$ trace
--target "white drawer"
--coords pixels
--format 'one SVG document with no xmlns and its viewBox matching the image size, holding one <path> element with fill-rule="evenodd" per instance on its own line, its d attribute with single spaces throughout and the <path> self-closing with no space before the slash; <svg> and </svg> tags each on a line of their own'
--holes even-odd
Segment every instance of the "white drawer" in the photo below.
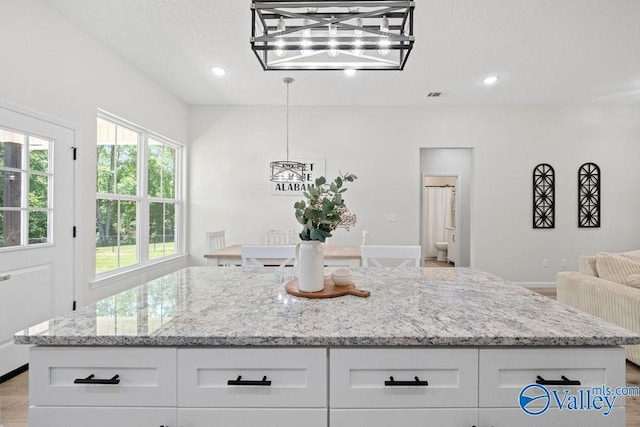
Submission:
<svg viewBox="0 0 640 427">
<path fill-rule="evenodd" d="M 415 408 L 438 407 L 477 407 L 478 397 L 478 351 L 474 349 L 330 349 L 331 365 L 330 378 L 331 408 Z M 416 376 L 421 383 L 415 383 Z"/>
<path fill-rule="evenodd" d="M 530 384 L 535 384 L 538 376 L 548 381 L 560 381 L 564 375 L 566 379 L 580 381 L 580 385 L 568 386 L 544 385 L 549 390 L 567 390 L 572 393 L 582 388 L 601 387 L 605 385 L 613 388 L 625 385 L 625 355 L 623 347 L 614 348 L 561 348 L 491 349 L 481 349 L 479 353 L 480 357 L 480 407 L 519 407 L 519 395 L 523 388 Z M 624 398 L 618 397 L 615 406 L 624 406 Z M 539 405 L 544 405 L 544 399 L 540 399 Z M 533 408 L 537 404 L 532 402 Z"/>
<path fill-rule="evenodd" d="M 225 348 L 221 349 L 178 349 L 178 407 L 237 407 L 254 408 L 277 407 L 326 407 L 327 379 L 327 350 L 323 348 Z"/>
<path fill-rule="evenodd" d="M 205 427 L 218 426 L 251 427 L 259 426 L 264 427 L 327 427 L 327 409 L 267 408 L 256 409 L 236 408 L 227 408 L 223 409 L 178 409 L 178 427 Z"/>
<path fill-rule="evenodd" d="M 571 411 L 551 409 L 538 416 L 531 416 L 519 409 L 481 409 L 479 412 L 479 427 L 551 427 L 625 427 L 625 408 L 614 408 L 611 413 L 607 416 L 591 411 Z"/>
<path fill-rule="evenodd" d="M 176 406 L 176 349 L 165 348 L 92 347 L 33 347 L 30 351 L 29 397 L 31 405 L 98 406 Z M 81 384 L 75 383 L 75 379 L 86 379 L 92 375 L 90 381 L 107 380 L 113 379 L 117 374 L 117 384 L 101 384 L 97 383 Z"/>
<path fill-rule="evenodd" d="M 337 409 L 331 411 L 330 420 L 331 427 L 352 427 L 356 426 L 377 427 L 464 427 L 477 426 L 478 418 L 478 409 L 467 409 Z"/>
<path fill-rule="evenodd" d="M 29 427 L 148 427 L 176 427 L 176 408 L 150 408 L 122 407 L 116 408 L 94 407 L 29 407 Z"/>
</svg>

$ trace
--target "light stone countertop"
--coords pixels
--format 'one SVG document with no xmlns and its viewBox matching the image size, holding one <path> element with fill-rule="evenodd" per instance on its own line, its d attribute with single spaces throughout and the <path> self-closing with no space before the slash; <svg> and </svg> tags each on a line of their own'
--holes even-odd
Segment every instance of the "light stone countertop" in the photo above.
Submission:
<svg viewBox="0 0 640 427">
<path fill-rule="evenodd" d="M 189 267 L 85 307 L 65 316 L 42 323 L 17 334 L 14 341 L 19 344 L 85 346 L 385 346 L 608 346 L 640 343 L 640 336 L 482 271 L 466 268 L 352 268 L 355 286 L 372 291 L 370 297 L 362 298 L 349 295 L 330 299 L 308 299 L 291 296 L 283 289 L 286 281 L 295 277 L 297 271 L 291 268 Z"/>
</svg>

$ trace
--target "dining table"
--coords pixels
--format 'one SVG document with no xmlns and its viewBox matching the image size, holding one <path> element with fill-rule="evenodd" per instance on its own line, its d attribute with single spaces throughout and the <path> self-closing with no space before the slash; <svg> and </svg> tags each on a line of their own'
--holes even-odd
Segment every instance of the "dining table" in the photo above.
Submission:
<svg viewBox="0 0 640 427">
<path fill-rule="evenodd" d="M 328 266 L 336 266 L 359 267 L 361 264 L 361 255 L 360 246 L 356 245 L 344 245 L 324 244 L 323 247 L 325 264 Z M 241 254 L 243 244 L 234 244 L 213 252 L 207 253 L 203 256 L 215 266 L 233 265 L 239 266 L 243 264 Z"/>
</svg>

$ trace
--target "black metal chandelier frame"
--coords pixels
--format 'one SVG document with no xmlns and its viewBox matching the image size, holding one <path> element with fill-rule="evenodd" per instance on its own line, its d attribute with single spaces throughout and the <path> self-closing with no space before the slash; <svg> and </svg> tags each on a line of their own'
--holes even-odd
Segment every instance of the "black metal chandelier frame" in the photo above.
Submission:
<svg viewBox="0 0 640 427">
<path fill-rule="evenodd" d="M 413 33 L 413 16 L 415 5 L 413 1 L 376 0 L 362 1 L 316 1 L 294 0 L 266 1 L 252 0 L 252 22 L 251 47 L 264 70 L 336 70 L 353 69 L 382 70 L 403 70 L 415 41 Z"/>
</svg>

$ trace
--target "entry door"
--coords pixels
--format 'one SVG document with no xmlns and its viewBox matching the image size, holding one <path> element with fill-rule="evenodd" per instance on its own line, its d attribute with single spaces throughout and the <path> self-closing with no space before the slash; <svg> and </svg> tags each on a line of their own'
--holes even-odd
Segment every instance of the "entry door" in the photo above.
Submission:
<svg viewBox="0 0 640 427">
<path fill-rule="evenodd" d="M 13 344 L 13 333 L 72 310 L 74 292 L 73 237 L 74 192 L 73 173 L 73 130 L 0 106 L 0 377 L 28 362 L 27 347 Z"/>
</svg>

